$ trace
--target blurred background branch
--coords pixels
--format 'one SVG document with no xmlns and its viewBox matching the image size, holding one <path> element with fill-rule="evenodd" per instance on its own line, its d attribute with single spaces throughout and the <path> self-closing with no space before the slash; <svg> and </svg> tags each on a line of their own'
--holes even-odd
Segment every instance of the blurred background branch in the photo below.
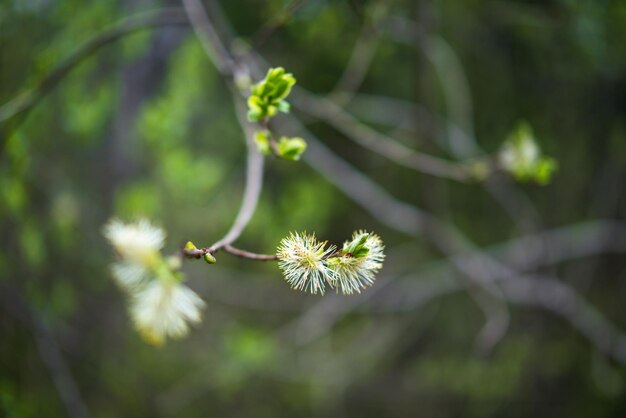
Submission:
<svg viewBox="0 0 626 418">
<path fill-rule="evenodd" d="M 0 289 L 0 299 L 4 311 L 13 317 L 29 330 L 34 340 L 41 360 L 49 373 L 55 388 L 64 405 L 67 416 L 73 418 L 86 418 L 90 416 L 81 395 L 78 387 L 55 339 L 53 334 L 45 323 L 40 317 L 15 290 L 3 285 Z"/>
</svg>

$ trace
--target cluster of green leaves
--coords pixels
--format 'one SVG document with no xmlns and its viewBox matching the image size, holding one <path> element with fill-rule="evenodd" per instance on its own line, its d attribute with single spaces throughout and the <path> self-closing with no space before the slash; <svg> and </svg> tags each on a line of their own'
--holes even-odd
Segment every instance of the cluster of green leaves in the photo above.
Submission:
<svg viewBox="0 0 626 418">
<path fill-rule="evenodd" d="M 340 252 L 340 256 L 345 256 L 351 258 L 362 258 L 367 256 L 370 252 L 370 248 L 366 244 L 367 240 L 371 234 L 368 233 L 363 233 L 356 236 L 350 241 L 346 241 L 343 246 Z M 341 257 L 333 257 L 328 259 L 328 265 L 332 267 L 336 266 L 342 262 Z"/>
<path fill-rule="evenodd" d="M 307 145 L 306 141 L 302 138 L 298 137 L 289 137 L 283 136 L 274 144 L 269 130 L 262 130 L 255 133 L 255 141 L 260 152 L 267 156 L 273 152 L 277 155 L 284 159 L 294 161 L 298 161 L 306 149 Z"/>
<path fill-rule="evenodd" d="M 285 99 L 289 94 L 296 80 L 291 73 L 286 73 L 283 67 L 277 67 L 269 70 L 265 78 L 251 87 L 251 94 L 248 99 L 248 104 L 249 108 L 248 115 L 249 120 L 255 122 L 259 122 L 274 116 L 279 112 L 288 113 L 290 109 L 290 105 Z"/>
<path fill-rule="evenodd" d="M 267 125 L 267 121 L 279 112 L 288 113 L 290 109 L 289 103 L 285 100 L 296 81 L 291 73 L 286 73 L 283 67 L 277 67 L 269 70 L 265 78 L 251 87 L 251 94 L 248 99 L 248 119 L 253 122 L 261 122 Z M 299 137 L 289 137 L 283 136 L 277 141 L 272 137 L 272 133 L 268 128 L 256 132 L 255 141 L 260 152 L 266 155 L 273 154 L 283 159 L 297 161 L 306 150 L 307 144 L 305 140 Z"/>
<path fill-rule="evenodd" d="M 513 177 L 519 181 L 533 181 L 542 185 L 548 184 L 557 168 L 557 162 L 552 158 L 542 155 L 541 151 L 534 136 L 531 126 L 525 122 L 521 122 L 513 131 L 509 136 L 503 145 L 499 155 L 500 164 L 502 169 L 510 173 Z"/>
<path fill-rule="evenodd" d="M 366 242 L 369 236 L 369 233 L 363 233 L 354 238 L 352 241 L 344 243 L 342 250 L 342 253 L 347 254 L 355 258 L 360 258 L 365 256 L 369 253 L 370 249 L 366 246 Z"/>
</svg>

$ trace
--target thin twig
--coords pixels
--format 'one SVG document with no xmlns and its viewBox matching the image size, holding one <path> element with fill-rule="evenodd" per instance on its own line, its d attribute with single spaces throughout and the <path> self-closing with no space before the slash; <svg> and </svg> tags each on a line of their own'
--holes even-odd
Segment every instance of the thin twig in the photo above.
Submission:
<svg viewBox="0 0 626 418">
<path fill-rule="evenodd" d="M 380 25 L 381 33 L 389 35 L 396 41 L 418 49 L 429 61 L 435 74 L 440 86 L 448 120 L 446 124 L 448 147 L 454 157 L 460 160 L 470 160 L 484 155 L 475 137 L 473 121 L 473 110 L 470 84 L 460 58 L 453 48 L 443 37 L 427 31 L 423 24 L 396 15 Z M 523 192 L 510 183 L 504 184 L 496 178 L 490 178 L 484 184 L 486 189 L 509 216 L 521 233 L 526 234 L 535 230 L 540 223 L 539 215 Z M 536 251 L 545 251 L 546 246 L 539 242 Z M 492 171 L 498 171 L 497 164 L 492 164 Z"/>
<path fill-rule="evenodd" d="M 261 27 L 252 37 L 252 43 L 255 48 L 258 48 L 264 44 L 276 30 L 286 23 L 291 16 L 302 6 L 305 4 L 306 0 L 293 0 L 285 6 L 283 10 L 265 23 Z"/>
<path fill-rule="evenodd" d="M 236 256 L 252 260 L 261 261 L 273 261 L 278 260 L 278 256 L 274 254 L 259 254 L 240 249 L 234 247 L 230 245 L 225 245 L 223 248 L 224 251 Z"/>
<path fill-rule="evenodd" d="M 192 27 L 208 56 L 223 76 L 232 77 L 235 71 L 235 63 L 227 49 L 220 40 L 211 23 L 204 7 L 200 0 L 182 0 L 185 11 Z"/>
<path fill-rule="evenodd" d="M 171 8 L 145 13 L 122 20 L 88 41 L 68 57 L 38 83 L 36 87 L 22 94 L 4 105 L 0 109 L 0 122 L 19 116 L 24 116 L 80 63 L 103 47 L 137 31 L 148 28 L 172 25 L 187 25 L 190 21 L 205 50 L 220 72 L 227 77 L 233 75 L 235 70 L 235 63 L 213 30 L 200 2 L 196 0 L 183 0 L 185 9 Z M 263 158 L 258 151 L 252 137 L 254 133 L 245 119 L 245 108 L 238 94 L 232 94 L 236 101 L 236 112 L 245 134 L 248 151 L 247 158 L 246 186 L 242 203 L 238 214 L 231 228 L 223 238 L 212 245 L 206 252 L 214 253 L 220 248 L 235 241 L 249 222 L 255 210 L 262 186 L 263 172 Z"/>
<path fill-rule="evenodd" d="M 499 287 L 494 284 L 491 288 L 499 293 L 500 297 L 494 297 L 478 288 L 468 288 L 468 293 L 475 301 L 482 311 L 485 318 L 485 322 L 475 339 L 475 345 L 478 351 L 484 355 L 489 355 L 498 343 L 503 339 L 507 332 L 510 321 L 510 313 L 503 294 Z"/>
<path fill-rule="evenodd" d="M 479 252 L 468 254 L 468 257 L 480 256 L 480 252 L 489 254 L 493 258 L 514 266 L 518 272 L 528 272 L 576 259 L 603 254 L 626 254 L 626 223 L 610 221 L 592 221 L 545 231 L 540 234 L 523 236 L 483 248 Z M 423 299 L 429 299 L 423 295 L 436 295 L 463 290 L 462 286 L 452 279 L 454 270 L 449 259 L 428 262 L 415 272 L 395 279 L 395 283 L 374 300 L 370 307 L 382 312 L 400 312 L 421 306 Z M 533 247 L 538 240 L 545 240 L 553 251 L 541 257 L 528 258 L 523 255 L 529 247 Z"/>
<path fill-rule="evenodd" d="M 463 182 L 468 182 L 472 180 L 471 172 L 466 166 L 418 152 L 361 123 L 332 101 L 312 94 L 301 88 L 294 88 L 291 101 L 295 107 L 308 114 L 325 121 L 353 141 L 366 148 L 401 165 L 426 174 Z"/>
<path fill-rule="evenodd" d="M 254 131 L 251 126 L 245 119 L 245 109 L 240 97 L 233 93 L 233 99 L 237 108 L 236 113 L 246 138 L 247 154 L 247 163 L 245 189 L 241 205 L 239 211 L 235 220 L 228 232 L 218 241 L 208 247 L 196 249 L 183 249 L 183 253 L 189 257 L 200 258 L 206 254 L 213 254 L 222 249 L 226 252 L 246 259 L 258 261 L 266 261 L 277 260 L 276 255 L 270 255 L 260 254 L 236 248 L 230 245 L 239 238 L 243 231 L 250 221 L 256 209 L 262 188 L 263 180 L 263 174 L 264 158 L 259 152 L 253 139 Z"/>
<path fill-rule="evenodd" d="M 564 318 L 584 335 L 601 352 L 626 364 L 626 336 L 588 303 L 570 286 L 550 278 L 538 278 L 522 274 L 499 262 L 474 246 L 457 230 L 415 207 L 399 201 L 392 197 L 384 189 L 336 155 L 315 138 L 312 133 L 307 132 L 308 148 L 304 160 L 344 193 L 362 207 L 380 222 L 398 231 L 420 239 L 426 238 L 442 251 L 457 270 L 494 297 L 504 297 L 508 300 L 542 307 Z M 285 119 L 293 129 L 304 132 L 307 130 L 294 118 Z M 496 282 L 500 291 L 494 292 L 492 286 Z"/>
<path fill-rule="evenodd" d="M 244 193 L 241 205 L 235 221 L 230 229 L 223 238 L 211 245 L 210 250 L 212 252 L 226 245 L 230 245 L 237 240 L 251 219 L 255 211 L 262 190 L 264 159 L 257 148 L 253 138 L 254 132 L 245 118 L 245 109 L 240 98 L 233 94 L 237 109 L 236 113 L 240 124 L 244 132 L 246 140 L 247 154 L 246 180 Z"/>
<path fill-rule="evenodd" d="M 33 88 L 21 94 L 7 103 L 0 107 L 0 122 L 4 122 L 22 115 L 21 119 L 17 119 L 12 129 L 16 129 L 27 113 L 60 82 L 69 74 L 71 70 L 84 60 L 105 46 L 115 42 L 132 33 L 149 28 L 175 25 L 187 25 L 186 17 L 180 8 L 168 8 L 144 13 L 122 20 L 86 42 L 51 71 Z M 0 149 L 4 143 L 9 136 L 11 132 L 4 132 L 3 138 L 0 138 Z"/>
<path fill-rule="evenodd" d="M 339 103 L 343 104 L 348 102 L 352 97 L 364 80 L 374 56 L 378 39 L 378 35 L 376 29 L 376 22 L 385 12 L 386 8 L 385 1 L 383 0 L 375 3 L 372 7 L 370 15 L 365 19 L 349 60 L 341 76 L 329 96 Z"/>
<path fill-rule="evenodd" d="M 223 251 L 236 256 L 247 259 L 257 261 L 273 261 L 278 260 L 278 256 L 273 254 L 260 254 L 237 248 L 231 245 L 224 245 L 219 248 L 214 250 L 210 248 L 205 248 L 183 249 L 183 253 L 186 257 L 199 259 L 208 254 L 213 254 L 219 250 L 223 250 Z"/>
<path fill-rule="evenodd" d="M 199 0 L 182 0 L 191 25 L 210 59 L 229 83 L 235 106 L 235 112 L 239 123 L 244 133 L 247 151 L 247 158 L 245 188 L 241 205 L 235 220 L 228 232 L 219 240 L 210 246 L 205 252 L 212 254 L 236 241 L 250 221 L 255 211 L 262 190 L 264 159 L 258 150 L 254 140 L 254 130 L 246 118 L 246 108 L 241 96 L 232 84 L 232 80 L 237 70 L 236 62 L 217 35 L 202 4 Z M 236 255 L 249 254 L 254 254 L 244 251 Z M 249 257 L 251 259 L 260 259 L 255 257 Z"/>
<path fill-rule="evenodd" d="M 540 234 L 536 234 L 514 238 L 498 244 L 491 245 L 480 250 L 494 258 L 515 266 L 517 270 L 526 272 L 569 261 L 602 254 L 626 254 L 626 223 L 606 220 L 580 223 L 545 231 Z M 415 271 L 399 275 L 389 271 L 389 267 L 397 266 L 400 271 L 405 267 L 401 259 L 414 256 L 413 250 L 407 249 L 392 248 L 387 253 L 388 266 L 382 271 L 377 286 L 373 289 L 377 295 L 370 298 L 368 292 L 345 299 L 356 311 L 370 315 L 374 313 L 401 313 L 415 310 L 431 300 L 468 289 L 465 283 L 459 280 L 454 268 L 447 258 L 421 263 Z M 275 289 L 268 285 L 260 286 L 251 292 L 244 290 L 253 283 L 244 284 L 223 279 L 217 283 L 210 282 L 210 293 L 218 302 L 254 310 L 300 312 L 309 309 L 310 305 L 301 305 L 298 310 L 287 292 L 283 296 L 281 291 L 286 291 L 281 287 Z M 521 254 L 538 239 L 545 239 L 553 250 L 544 257 L 536 257 L 518 265 L 522 261 Z M 216 267 L 216 279 L 221 276 L 228 277 L 234 273 L 223 267 Z M 247 272 L 242 273 L 259 279 L 259 283 L 264 282 L 265 274 Z M 280 299 L 280 304 L 268 306 L 266 301 L 272 297 Z M 384 286 L 381 292 L 376 292 L 380 284 Z"/>
</svg>

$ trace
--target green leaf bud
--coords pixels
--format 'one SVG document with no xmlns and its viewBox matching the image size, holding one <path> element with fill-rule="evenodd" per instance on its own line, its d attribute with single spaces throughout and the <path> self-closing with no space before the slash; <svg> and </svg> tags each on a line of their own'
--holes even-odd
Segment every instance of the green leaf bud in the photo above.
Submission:
<svg viewBox="0 0 626 418">
<path fill-rule="evenodd" d="M 270 133 L 268 130 L 256 131 L 254 138 L 258 149 L 262 154 L 267 155 L 271 153 L 270 138 Z"/>
<path fill-rule="evenodd" d="M 280 157 L 287 160 L 295 161 L 299 160 L 301 156 L 304 152 L 306 150 L 307 144 L 305 140 L 301 138 L 297 137 L 289 138 L 282 136 L 278 144 L 278 152 Z"/>
<path fill-rule="evenodd" d="M 282 99 L 279 103 L 278 101 L 278 110 L 283 113 L 289 113 L 291 107 L 289 103 L 283 100 Z"/>
<path fill-rule="evenodd" d="M 556 160 L 543 156 L 533 134 L 532 129 L 527 123 L 521 122 L 509 136 L 503 145 L 499 155 L 499 160 L 501 168 L 508 172 L 519 181 L 534 181 L 543 185 L 547 184 L 557 167 Z"/>
<path fill-rule="evenodd" d="M 217 262 L 216 258 L 213 255 L 209 253 L 206 253 L 203 255 L 203 259 L 209 264 L 216 264 Z"/>
<path fill-rule="evenodd" d="M 247 103 L 249 108 L 248 115 L 248 120 L 257 122 L 263 119 L 265 112 L 264 108 L 265 108 L 264 104 L 259 96 L 252 95 L 248 99 Z"/>
<path fill-rule="evenodd" d="M 547 157 L 541 159 L 536 165 L 534 172 L 534 178 L 536 182 L 542 185 L 545 185 L 549 183 L 554 172 L 557 170 L 558 166 L 556 160 Z"/>
<path fill-rule="evenodd" d="M 266 107 L 265 116 L 269 118 L 273 117 L 274 116 L 278 113 L 278 106 L 274 105 L 269 105 L 267 106 Z"/>
<path fill-rule="evenodd" d="M 369 248 L 365 246 L 367 240 L 369 236 L 368 232 L 357 236 L 351 241 L 344 244 L 342 251 L 344 253 L 349 253 L 352 257 L 356 258 L 360 258 L 366 256 L 369 252 Z"/>
<path fill-rule="evenodd" d="M 278 111 L 285 113 L 289 112 L 289 104 L 284 100 L 290 93 L 292 88 L 296 81 L 292 74 L 286 73 L 282 67 L 270 69 L 265 78 L 251 87 L 251 94 L 248 100 L 248 105 L 249 109 L 248 116 L 248 120 L 257 122 L 266 118 L 270 118 L 276 115 Z"/>
</svg>

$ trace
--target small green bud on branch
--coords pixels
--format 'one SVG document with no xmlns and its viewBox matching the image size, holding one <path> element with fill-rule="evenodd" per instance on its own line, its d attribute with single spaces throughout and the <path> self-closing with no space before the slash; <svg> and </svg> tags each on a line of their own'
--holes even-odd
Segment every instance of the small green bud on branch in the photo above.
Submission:
<svg viewBox="0 0 626 418">
<path fill-rule="evenodd" d="M 209 264 L 216 264 L 217 262 L 216 258 L 211 254 L 211 253 L 207 252 L 203 255 L 203 259 Z"/>
<path fill-rule="evenodd" d="M 289 113 L 290 106 L 286 99 L 296 81 L 292 74 L 288 73 L 281 67 L 269 69 L 265 78 L 251 87 L 251 93 L 248 99 L 248 119 L 252 122 L 259 122 L 264 129 L 256 132 L 254 138 L 259 152 L 265 155 L 273 154 L 280 158 L 297 162 L 307 147 L 306 141 L 298 137 L 288 137 L 282 136 L 277 142 L 273 137 L 269 127 L 269 120 L 279 112 Z"/>
<path fill-rule="evenodd" d="M 271 145 L 270 140 L 271 142 L 271 133 L 267 130 L 262 130 L 255 133 L 254 139 L 258 149 L 261 154 L 265 155 L 269 155 L 272 151 Z"/>
<path fill-rule="evenodd" d="M 539 184 L 544 185 L 549 183 L 553 174 L 556 170 L 558 166 L 556 160 L 542 155 L 531 128 L 529 124 L 522 122 L 516 128 L 509 136 L 503 145 L 499 154 L 499 161 L 501 168 L 509 173 L 516 179 L 523 182 L 529 181 L 533 181 Z"/>
<path fill-rule="evenodd" d="M 288 113 L 290 109 L 290 105 L 285 99 L 289 94 L 296 81 L 292 74 L 288 73 L 281 67 L 276 67 L 269 70 L 265 78 L 251 87 L 251 94 L 248 99 L 248 119 L 253 122 L 259 122 L 275 116 L 279 112 Z"/>
<path fill-rule="evenodd" d="M 279 157 L 288 160 L 294 161 L 298 161 L 306 149 L 307 148 L 307 144 L 305 140 L 299 137 L 288 138 L 282 136 L 278 143 L 278 151 Z"/>
</svg>

